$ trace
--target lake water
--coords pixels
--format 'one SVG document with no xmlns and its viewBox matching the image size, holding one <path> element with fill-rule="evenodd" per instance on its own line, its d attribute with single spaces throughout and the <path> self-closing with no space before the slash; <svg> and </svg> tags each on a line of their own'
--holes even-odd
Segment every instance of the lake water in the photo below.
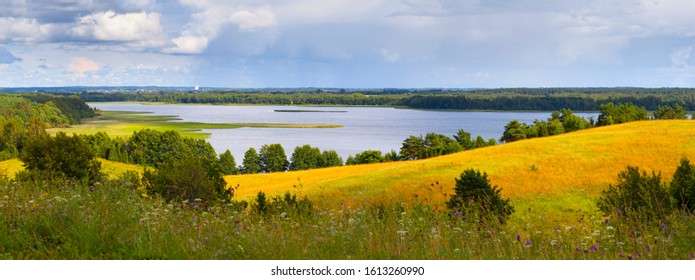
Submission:
<svg viewBox="0 0 695 280">
<path fill-rule="evenodd" d="M 242 160 L 244 152 L 251 147 L 258 149 L 264 144 L 281 143 L 289 159 L 295 147 L 307 144 L 325 150 L 336 150 L 344 159 L 351 155 L 370 149 L 386 152 L 400 149 L 403 140 L 412 135 L 423 135 L 429 132 L 441 133 L 451 137 L 461 128 L 475 136 L 479 135 L 486 139 L 492 138 L 499 139 L 504 131 L 504 126 L 510 121 L 514 119 L 531 124 L 535 119 L 545 120 L 550 116 L 550 112 L 484 112 L 416 110 L 381 107 L 309 107 L 287 106 L 227 106 L 178 104 L 174 105 L 158 105 L 97 103 L 90 106 L 106 111 L 127 111 L 150 112 L 156 115 L 177 115 L 184 121 L 214 123 L 279 123 L 302 124 L 341 124 L 343 128 L 324 128 L 320 129 L 298 128 L 249 128 L 204 130 L 212 135 L 207 139 L 220 154 L 229 148 L 239 164 Z M 277 112 L 274 110 L 302 110 L 345 111 L 341 112 Z M 576 113 L 580 116 L 597 118 L 598 113 Z"/>
</svg>

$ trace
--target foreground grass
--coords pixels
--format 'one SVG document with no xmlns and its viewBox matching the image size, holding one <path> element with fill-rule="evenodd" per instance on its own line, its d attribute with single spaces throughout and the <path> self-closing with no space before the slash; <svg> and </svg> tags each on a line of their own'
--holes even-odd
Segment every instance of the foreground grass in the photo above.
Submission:
<svg viewBox="0 0 695 280">
<path fill-rule="evenodd" d="M 156 116 L 140 112 L 103 111 L 99 117 L 83 120 L 83 124 L 73 126 L 66 128 L 54 128 L 47 130 L 52 134 L 59 132 L 83 134 L 94 134 L 98 132 L 103 131 L 113 137 L 118 136 L 123 137 L 132 135 L 133 132 L 148 128 L 161 131 L 173 130 L 179 132 L 182 136 L 196 138 L 207 138 L 210 134 L 200 131 L 204 129 L 232 129 L 245 127 L 262 128 L 337 128 L 341 127 L 340 125 L 326 124 L 287 124 L 265 123 L 209 123 L 187 122 L 180 122 L 178 116 Z"/>
<path fill-rule="evenodd" d="M 193 202 L 168 204 L 157 198 L 143 198 L 139 191 L 115 181 L 96 186 L 93 191 L 87 186 L 66 181 L 46 182 L 40 186 L 4 181 L 0 185 L 0 258 L 7 259 L 570 259 L 691 259 L 695 250 L 695 216 L 679 213 L 662 224 L 651 226 L 643 224 L 628 226 L 581 213 L 571 222 L 545 225 L 542 220 L 520 209 L 515 215 L 526 221 L 523 226 L 486 224 L 419 204 L 406 207 L 377 205 L 368 207 L 337 206 L 331 209 L 300 212 L 290 209 L 274 209 L 273 213 L 264 215 L 226 205 L 204 210 Z"/>
</svg>

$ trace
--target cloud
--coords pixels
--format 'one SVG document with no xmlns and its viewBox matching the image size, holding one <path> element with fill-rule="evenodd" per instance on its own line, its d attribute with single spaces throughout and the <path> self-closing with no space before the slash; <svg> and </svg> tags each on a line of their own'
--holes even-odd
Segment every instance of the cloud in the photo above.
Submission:
<svg viewBox="0 0 695 280">
<path fill-rule="evenodd" d="M 688 46 L 683 48 L 677 49 L 672 52 L 670 58 L 672 62 L 672 66 L 675 67 L 688 67 L 688 63 L 687 65 L 688 60 L 691 56 L 692 50 L 692 46 Z"/>
<path fill-rule="evenodd" d="M 166 52 L 174 53 L 197 54 L 201 53 L 207 49 L 208 45 L 212 40 L 216 39 L 222 30 L 229 25 L 235 25 L 239 31 L 246 32 L 252 32 L 263 29 L 272 27 L 276 25 L 276 20 L 275 13 L 266 7 L 254 7 L 230 6 L 227 2 L 201 1 L 189 1 L 185 0 L 181 3 L 202 10 L 192 16 L 193 20 L 186 25 L 183 32 L 177 37 L 171 40 L 175 47 L 167 48 Z"/>
<path fill-rule="evenodd" d="M 92 72 L 97 71 L 100 69 L 99 65 L 94 61 L 84 57 L 78 57 L 74 58 L 67 68 L 74 73 L 73 78 L 85 78 L 88 72 Z"/>
<path fill-rule="evenodd" d="M 378 50 L 378 54 L 381 55 L 384 59 L 386 61 L 390 63 L 394 63 L 401 59 L 401 55 L 393 51 L 383 48 L 382 48 Z"/>
<path fill-rule="evenodd" d="M 17 62 L 21 62 L 22 60 L 21 58 L 14 56 L 11 52 L 6 49 L 2 47 L 0 47 L 0 64 L 11 64 Z"/>
<path fill-rule="evenodd" d="M 77 20 L 77 25 L 70 30 L 71 34 L 77 37 L 102 41 L 121 41 L 125 42 L 132 41 L 145 41 L 159 36 L 162 31 L 162 27 L 160 23 L 161 15 L 157 13 L 145 13 L 147 12 L 118 14 L 113 11 L 107 11 L 92 14 L 87 16 L 81 17 Z"/>
</svg>

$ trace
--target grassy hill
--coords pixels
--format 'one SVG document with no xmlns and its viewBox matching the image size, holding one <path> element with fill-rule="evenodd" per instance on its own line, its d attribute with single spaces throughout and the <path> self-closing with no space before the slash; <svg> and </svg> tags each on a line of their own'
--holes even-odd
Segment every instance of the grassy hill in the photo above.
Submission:
<svg viewBox="0 0 695 280">
<path fill-rule="evenodd" d="M 686 156 L 695 160 L 695 121 L 645 121 L 597 128 L 551 137 L 526 140 L 423 160 L 343 167 L 293 172 L 231 176 L 226 178 L 230 185 L 236 187 L 235 200 L 249 200 L 260 191 L 273 195 L 288 191 L 309 197 L 323 207 L 334 207 L 338 205 L 362 205 L 366 203 L 407 203 L 420 202 L 436 206 L 442 205 L 453 192 L 454 181 L 464 169 L 472 168 L 487 172 L 492 183 L 503 188 L 502 194 L 518 206 L 529 207 L 542 205 L 570 212 L 574 209 L 592 207 L 594 198 L 605 188 L 616 181 L 617 173 L 625 169 L 628 164 L 649 170 L 661 171 L 663 178 L 669 181 L 681 157 Z"/>
</svg>

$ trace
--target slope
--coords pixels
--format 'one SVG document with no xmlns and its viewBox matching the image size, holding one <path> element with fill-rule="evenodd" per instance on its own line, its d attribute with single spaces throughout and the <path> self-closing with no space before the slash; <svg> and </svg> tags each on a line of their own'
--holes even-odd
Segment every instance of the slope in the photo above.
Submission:
<svg viewBox="0 0 695 280">
<path fill-rule="evenodd" d="M 574 196 L 588 198 L 594 197 L 610 184 L 615 183 L 618 173 L 628 165 L 638 166 L 643 169 L 661 171 L 665 180 L 670 180 L 680 158 L 686 156 L 695 160 L 695 121 L 645 121 L 597 128 L 551 137 L 526 140 L 423 160 L 343 167 L 293 172 L 231 176 L 226 177 L 229 184 L 236 189 L 235 200 L 249 200 L 260 191 L 273 195 L 288 192 L 306 195 L 323 206 L 393 203 L 405 203 L 422 202 L 434 205 L 441 205 L 453 191 L 454 180 L 464 169 L 472 168 L 487 172 L 492 183 L 501 187 L 503 195 L 513 200 L 546 199 L 570 199 Z"/>
</svg>

